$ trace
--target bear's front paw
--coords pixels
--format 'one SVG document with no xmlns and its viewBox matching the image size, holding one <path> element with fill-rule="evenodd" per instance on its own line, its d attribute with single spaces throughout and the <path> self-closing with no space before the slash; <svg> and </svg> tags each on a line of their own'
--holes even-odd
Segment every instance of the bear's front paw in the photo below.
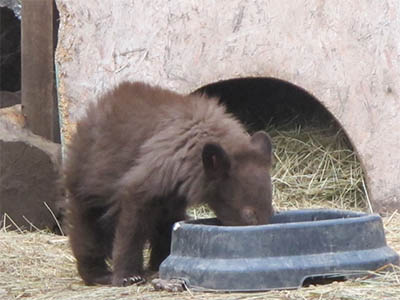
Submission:
<svg viewBox="0 0 400 300">
<path fill-rule="evenodd" d="M 133 276 L 118 278 L 120 277 L 114 277 L 113 280 L 112 285 L 115 286 L 121 286 L 123 287 L 133 285 L 138 285 L 143 284 L 147 281 L 142 276 L 138 275 L 134 276 Z"/>
<path fill-rule="evenodd" d="M 185 281 L 180 279 L 163 280 L 163 279 L 156 278 L 151 282 L 155 290 L 162 290 L 170 292 L 181 292 L 186 290 L 187 289 Z"/>
</svg>

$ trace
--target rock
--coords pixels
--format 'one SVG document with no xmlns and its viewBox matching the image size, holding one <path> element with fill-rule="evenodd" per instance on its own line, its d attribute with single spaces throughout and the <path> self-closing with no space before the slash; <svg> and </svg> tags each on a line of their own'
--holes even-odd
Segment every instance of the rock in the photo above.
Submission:
<svg viewBox="0 0 400 300">
<path fill-rule="evenodd" d="M 24 128 L 26 124 L 25 122 L 25 118 L 22 114 L 21 112 L 22 110 L 21 105 L 17 104 L 18 105 L 11 106 L 6 108 L 0 109 L 0 126 L 5 126 L 0 128 L 6 128 L 6 126 L 15 128 Z"/>
<path fill-rule="evenodd" d="M 58 194 L 57 183 L 61 158 L 61 150 L 60 145 L 49 141 L 33 134 L 24 127 L 25 123 L 19 105 L 0 110 L 0 222 L 1 226 L 9 226 L 13 229 L 17 226 L 22 229 L 32 230 L 36 228 L 41 229 L 47 228 L 53 231 L 58 231 L 56 216 L 61 215 L 57 204 Z"/>
</svg>

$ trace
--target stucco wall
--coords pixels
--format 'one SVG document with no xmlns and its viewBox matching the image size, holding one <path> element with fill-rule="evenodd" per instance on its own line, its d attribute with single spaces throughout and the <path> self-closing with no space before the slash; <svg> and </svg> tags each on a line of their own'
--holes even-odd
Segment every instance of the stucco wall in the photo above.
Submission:
<svg viewBox="0 0 400 300">
<path fill-rule="evenodd" d="M 113 1 L 88 0 L 84 1 L 57 0 L 61 21 L 57 54 L 60 108 L 64 141 L 68 140 L 76 120 L 82 113 L 87 102 L 122 80 L 142 80 L 183 92 L 190 92 L 202 86 L 219 80 L 249 76 L 264 76 L 281 78 L 301 86 L 318 98 L 334 115 L 346 130 L 365 167 L 371 199 L 376 208 L 393 207 L 400 208 L 400 65 L 400 2 L 396 0 L 364 1 L 328 1 L 320 0 L 266 1 L 244 0 L 204 1 L 125 0 Z"/>
</svg>

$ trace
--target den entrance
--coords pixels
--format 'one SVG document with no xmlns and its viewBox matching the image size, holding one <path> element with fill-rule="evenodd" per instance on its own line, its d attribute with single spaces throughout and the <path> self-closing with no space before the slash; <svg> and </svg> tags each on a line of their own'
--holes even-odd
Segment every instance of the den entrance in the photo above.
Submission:
<svg viewBox="0 0 400 300">
<path fill-rule="evenodd" d="M 311 208 L 331 208 L 364 210 L 368 209 L 368 196 L 363 174 L 363 169 L 351 144 L 343 129 L 330 112 L 313 96 L 304 90 L 288 82 L 273 78 L 243 78 L 223 81 L 207 85 L 195 91 L 209 95 L 219 97 L 221 102 L 225 103 L 229 111 L 243 122 L 250 132 L 258 130 L 264 130 L 268 132 L 274 142 L 274 153 L 275 159 L 272 176 L 274 191 L 274 205 L 277 210 L 284 209 Z"/>
</svg>

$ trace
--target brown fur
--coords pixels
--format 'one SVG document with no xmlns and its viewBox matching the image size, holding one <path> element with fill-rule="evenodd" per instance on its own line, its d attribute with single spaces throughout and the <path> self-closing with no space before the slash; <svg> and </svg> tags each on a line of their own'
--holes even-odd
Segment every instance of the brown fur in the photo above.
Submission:
<svg viewBox="0 0 400 300">
<path fill-rule="evenodd" d="M 145 242 L 149 240 L 151 247 L 150 268 L 157 270 L 161 262 L 169 253 L 172 226 L 174 222 L 184 219 L 187 206 L 207 202 L 224 225 L 238 225 L 265 224 L 272 213 L 271 200 L 271 182 L 269 172 L 271 164 L 271 144 L 268 136 L 260 132 L 250 137 L 239 122 L 225 112 L 225 108 L 214 99 L 204 99 L 198 95 L 185 96 L 141 83 L 123 83 L 100 98 L 98 102 L 89 106 L 87 114 L 77 125 L 77 131 L 70 145 L 64 170 L 65 184 L 69 194 L 70 243 L 78 265 L 78 270 L 86 284 L 102 284 L 125 285 L 125 279 L 143 275 L 143 250 Z M 112 258 L 113 271 L 109 270 L 105 262 L 106 258 Z"/>
</svg>

